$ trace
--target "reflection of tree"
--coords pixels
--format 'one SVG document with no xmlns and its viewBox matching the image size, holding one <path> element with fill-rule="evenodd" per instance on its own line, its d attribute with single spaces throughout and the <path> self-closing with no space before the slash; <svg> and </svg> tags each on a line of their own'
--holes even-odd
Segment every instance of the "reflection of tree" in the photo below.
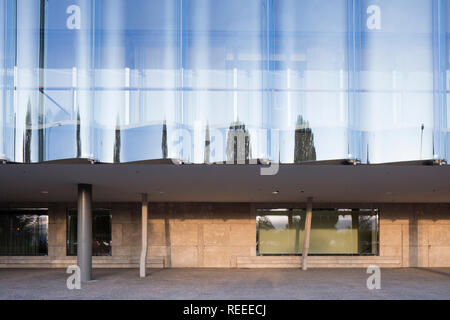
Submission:
<svg viewBox="0 0 450 320">
<path fill-rule="evenodd" d="M 374 216 L 370 215 L 359 215 L 359 229 L 362 231 L 372 231 L 372 227 Z"/>
<path fill-rule="evenodd" d="M 210 163 L 210 143 L 211 145 L 210 137 L 209 124 L 207 124 L 205 132 L 205 141 L 204 158 L 204 163 L 206 163 L 206 164 Z"/>
<path fill-rule="evenodd" d="M 39 215 L 18 213 L 15 211 L 7 211 L 6 214 L 0 214 L 0 254 L 5 255 L 40 255 L 48 253 L 47 239 L 47 216 Z"/>
<path fill-rule="evenodd" d="M 33 216 L 22 215 L 18 216 L 17 215 L 18 223 L 18 227 L 19 229 L 24 231 L 28 231 L 34 227 L 36 223 L 36 220 L 37 216 Z"/>
<path fill-rule="evenodd" d="M 117 115 L 115 131 L 115 135 L 114 152 L 114 162 L 116 163 L 120 163 L 120 155 L 121 143 L 121 139 L 120 120 L 119 115 Z"/>
<path fill-rule="evenodd" d="M 324 219 L 325 226 L 326 225 L 328 225 L 333 227 L 337 230 L 339 230 L 338 224 L 340 215 L 333 212 L 325 214 L 319 218 Z"/>
<path fill-rule="evenodd" d="M 166 120 L 164 120 L 162 130 L 162 140 L 161 144 L 162 152 L 162 158 L 165 159 L 168 157 L 168 153 L 167 138 L 167 127 Z"/>
<path fill-rule="evenodd" d="M 295 231 L 294 253 L 300 253 L 300 247 L 299 249 L 300 239 L 300 229 L 304 229 L 304 225 L 302 226 L 301 224 L 303 221 L 300 216 L 293 216 L 291 212 L 288 215 L 288 224 L 286 225 L 286 229 L 294 229 Z"/>
<path fill-rule="evenodd" d="M 260 229 L 268 230 L 271 229 L 275 229 L 275 228 L 270 220 L 267 216 L 260 216 L 257 222 L 257 228 Z"/>
<path fill-rule="evenodd" d="M 304 227 L 300 224 L 304 221 L 302 221 L 301 217 L 298 217 L 288 216 L 288 225 L 287 223 L 286 228 L 301 228 Z"/>
<path fill-rule="evenodd" d="M 360 214 L 358 222 L 358 252 L 361 254 L 372 254 L 376 248 L 375 244 L 377 240 L 375 231 L 376 231 L 376 226 L 374 229 L 374 222 L 375 216 L 371 214 Z"/>
<path fill-rule="evenodd" d="M 31 150 L 32 130 L 31 109 L 31 104 L 30 99 L 28 99 L 25 124 L 26 125 L 25 130 L 23 153 L 24 153 L 24 162 L 28 163 L 31 162 Z"/>
<path fill-rule="evenodd" d="M 15 218 L 14 228 L 15 246 L 14 250 L 18 250 L 23 254 L 35 253 L 33 254 L 39 253 L 39 248 L 40 242 L 39 235 L 39 225 L 38 221 L 39 217 L 36 215 L 16 215 Z"/>
<path fill-rule="evenodd" d="M 304 120 L 302 116 L 299 114 L 295 131 L 295 139 L 294 162 L 296 163 L 306 161 L 316 160 L 316 151 L 314 145 L 314 136 L 308 122 Z"/>
<path fill-rule="evenodd" d="M 250 137 L 249 133 L 246 128 L 245 124 L 239 121 L 235 121 L 230 125 L 227 136 L 227 150 L 226 148 L 227 156 L 227 162 L 234 163 L 243 163 L 249 159 L 250 153 Z"/>
</svg>

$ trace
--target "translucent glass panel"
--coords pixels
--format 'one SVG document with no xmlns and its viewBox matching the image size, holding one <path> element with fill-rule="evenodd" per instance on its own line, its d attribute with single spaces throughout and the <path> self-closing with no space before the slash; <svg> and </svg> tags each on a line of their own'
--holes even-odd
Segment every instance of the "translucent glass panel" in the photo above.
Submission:
<svg viewBox="0 0 450 320">
<path fill-rule="evenodd" d="M 272 128 L 280 130 L 279 146 L 281 163 L 288 163 L 319 160 L 344 159 L 348 157 L 348 46 L 348 0 L 333 0 L 329 1 L 317 0 L 300 1 L 296 0 L 273 0 L 272 5 L 273 33 L 273 51 L 271 57 L 272 83 L 273 87 L 272 104 Z"/>
<path fill-rule="evenodd" d="M 376 163 L 434 159 L 433 146 L 434 115 L 433 94 L 433 0 L 380 0 L 376 1 L 364 0 L 360 3 L 360 25 L 361 39 L 359 87 L 359 122 L 362 135 L 362 149 L 363 159 L 369 163 Z"/>
<path fill-rule="evenodd" d="M 265 127 L 268 107 L 267 93 L 264 91 L 267 74 L 268 49 L 267 16 L 268 7 L 265 0 L 233 0 L 225 1 L 189 0 L 183 2 L 183 121 L 192 130 L 193 162 L 203 162 L 205 146 L 206 128 L 208 126 L 209 135 L 222 142 L 214 144 L 215 153 L 206 155 L 213 162 L 233 159 L 234 141 L 228 131 L 246 131 L 249 143 L 248 158 L 267 158 L 264 141 L 259 141 L 267 138 Z"/>
<path fill-rule="evenodd" d="M 312 216 L 310 242 L 310 254 L 378 255 L 378 210 L 354 209 L 314 209 Z M 305 211 L 300 209 L 284 209 L 266 210 L 260 209 L 257 217 L 258 255 L 280 255 L 301 254 L 303 248 L 305 223 Z"/>
<path fill-rule="evenodd" d="M 223 1 L 203 0 L 21 0 L 18 7 L 15 0 L 3 0 L 0 8 L 0 157 L 17 162 L 33 162 L 77 158 L 93 158 L 101 162 L 126 162 L 171 158 L 197 163 L 265 159 L 287 163 L 351 159 L 359 159 L 363 163 L 378 163 L 425 160 L 446 160 L 449 144 L 449 114 L 446 100 L 448 59 L 448 0 L 234 0 Z"/>
<path fill-rule="evenodd" d="M 42 96 L 45 127 L 45 160 L 53 160 L 69 158 L 94 158 L 94 132 L 93 127 L 94 103 L 93 44 L 94 8 L 90 0 L 47 0 L 41 16 L 45 29 L 42 35 L 43 48 L 40 54 L 43 61 L 43 87 L 40 91 Z"/>
<path fill-rule="evenodd" d="M 8 14 L 15 11 L 15 1 L 11 0 L 6 0 L 1 2 L 0 7 L 0 80 L 0 159 L 15 160 L 14 149 L 15 143 L 14 139 L 15 117 L 15 105 L 16 97 L 14 89 L 16 77 L 14 75 L 16 70 L 15 67 L 16 57 L 15 53 L 16 49 L 15 25 L 16 21 L 15 15 Z"/>
<path fill-rule="evenodd" d="M 0 159 L 7 159 L 6 153 L 5 146 L 3 142 L 5 137 L 6 125 L 5 115 L 6 111 L 6 99 L 7 91 L 6 87 L 7 83 L 6 78 L 7 74 L 6 61 L 6 50 L 7 46 L 6 44 L 7 40 L 6 33 L 7 28 L 6 13 L 7 13 L 6 8 L 7 2 L 5 1 L 0 4 Z"/>
<path fill-rule="evenodd" d="M 180 55 L 180 12 L 179 1 L 135 0 L 131 1 L 121 0 L 104 0 L 96 2 L 96 38 L 95 42 L 96 56 L 95 81 L 96 87 L 94 116 L 96 131 L 96 157 L 108 162 L 119 162 L 166 158 L 168 157 L 179 158 L 178 154 L 172 154 L 172 144 L 167 142 L 174 136 L 173 132 L 181 122 L 180 94 L 179 89 L 181 84 Z"/>
<path fill-rule="evenodd" d="M 15 8 L 15 14 L 17 29 L 17 33 L 15 41 L 16 46 L 15 55 L 14 84 L 16 88 L 14 95 L 14 126 L 15 160 L 27 162 L 43 161 L 44 146 L 44 124 L 43 97 L 38 88 L 43 84 L 42 54 L 43 46 L 42 35 L 39 33 L 41 9 L 39 1 L 26 0 L 23 4 Z"/>
<path fill-rule="evenodd" d="M 2 147 L 8 160 L 19 162 L 34 162 L 77 157 L 92 158 L 91 109 L 92 82 L 90 82 L 92 42 L 92 20 L 89 16 L 91 2 L 86 0 L 72 1 L 62 1 L 50 0 L 46 1 L 26 0 L 16 6 L 16 1 L 2 1 L 2 39 L 2 82 L 3 86 L 1 115 L 4 125 Z"/>
<path fill-rule="evenodd" d="M 444 101 L 442 116 L 439 118 L 442 122 L 442 131 L 444 138 L 442 142 L 445 152 L 445 157 L 442 157 L 448 161 L 448 157 L 450 154 L 450 19 L 447 17 L 450 17 L 450 1 L 446 0 L 441 2 L 440 13 L 439 18 L 440 16 L 441 21 L 440 25 L 443 26 L 443 35 L 440 35 L 444 38 L 445 48 L 445 52 L 443 55 L 443 67 L 445 68 L 445 72 L 441 69 L 440 71 L 443 76 L 444 84 L 442 88 L 444 92 L 443 103 Z"/>
</svg>

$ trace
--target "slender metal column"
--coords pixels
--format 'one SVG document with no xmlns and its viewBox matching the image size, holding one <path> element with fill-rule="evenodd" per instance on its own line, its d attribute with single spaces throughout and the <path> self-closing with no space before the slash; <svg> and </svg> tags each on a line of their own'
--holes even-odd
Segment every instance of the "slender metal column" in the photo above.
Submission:
<svg viewBox="0 0 450 320">
<path fill-rule="evenodd" d="M 77 223 L 77 258 L 81 273 L 81 282 L 89 282 L 92 278 L 92 185 L 86 184 L 78 184 L 78 200 Z"/>
<path fill-rule="evenodd" d="M 309 248 L 310 240 L 311 223 L 312 217 L 312 205 L 313 199 L 314 198 L 310 197 L 307 200 L 307 205 L 306 216 L 305 225 L 304 242 L 302 254 L 302 270 L 307 270 L 307 260 Z"/>
<path fill-rule="evenodd" d="M 142 194 L 142 223 L 141 221 L 142 229 L 142 233 L 141 231 L 142 237 L 141 251 L 140 262 L 140 277 L 143 278 L 146 276 L 146 270 L 147 248 L 147 237 L 148 215 L 148 205 L 147 194 Z"/>
</svg>

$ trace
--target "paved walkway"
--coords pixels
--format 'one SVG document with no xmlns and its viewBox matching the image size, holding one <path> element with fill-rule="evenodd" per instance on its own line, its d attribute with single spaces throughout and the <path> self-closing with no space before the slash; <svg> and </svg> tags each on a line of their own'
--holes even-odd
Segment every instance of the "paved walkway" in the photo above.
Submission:
<svg viewBox="0 0 450 320">
<path fill-rule="evenodd" d="M 138 269 L 94 269 L 93 275 L 97 281 L 82 285 L 81 290 L 67 290 L 66 281 L 68 276 L 63 269 L 0 269 L 0 299 L 174 299 L 284 299 L 450 299 L 450 268 L 428 269 L 409 268 L 411 269 L 381 269 L 381 290 L 368 290 L 366 286 L 367 275 L 365 269 L 311 269 L 305 272 L 297 269 L 149 269 L 149 277 L 140 280 Z"/>
</svg>

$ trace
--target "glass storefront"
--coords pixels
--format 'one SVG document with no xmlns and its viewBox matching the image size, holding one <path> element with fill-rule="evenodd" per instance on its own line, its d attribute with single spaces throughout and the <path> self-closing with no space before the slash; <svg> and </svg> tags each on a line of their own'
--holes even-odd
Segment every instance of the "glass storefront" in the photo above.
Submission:
<svg viewBox="0 0 450 320">
<path fill-rule="evenodd" d="M 94 209 L 92 212 L 93 219 L 92 226 L 92 256 L 112 256 L 111 243 L 112 238 L 111 215 L 111 210 L 107 209 Z M 67 241 L 66 250 L 68 256 L 77 256 L 77 209 L 69 209 L 67 216 Z"/>
<path fill-rule="evenodd" d="M 47 209 L 19 209 L 3 210 L 0 210 L 0 256 L 41 256 L 48 255 L 48 220 Z"/>
<path fill-rule="evenodd" d="M 112 163 L 173 158 L 191 163 L 223 162 L 243 158 L 247 160 L 264 159 L 282 163 L 358 159 L 364 164 L 412 161 L 446 160 L 450 146 L 449 113 L 447 104 L 450 9 L 449 0 L 164 0 L 2 0 L 0 6 L 0 159 L 24 163 L 80 158 Z"/>
<path fill-rule="evenodd" d="M 378 255 L 378 209 L 314 209 L 312 215 L 309 255 Z M 306 211 L 302 209 L 259 209 L 257 217 L 257 255 L 292 255 L 301 254 L 303 247 Z"/>
</svg>

